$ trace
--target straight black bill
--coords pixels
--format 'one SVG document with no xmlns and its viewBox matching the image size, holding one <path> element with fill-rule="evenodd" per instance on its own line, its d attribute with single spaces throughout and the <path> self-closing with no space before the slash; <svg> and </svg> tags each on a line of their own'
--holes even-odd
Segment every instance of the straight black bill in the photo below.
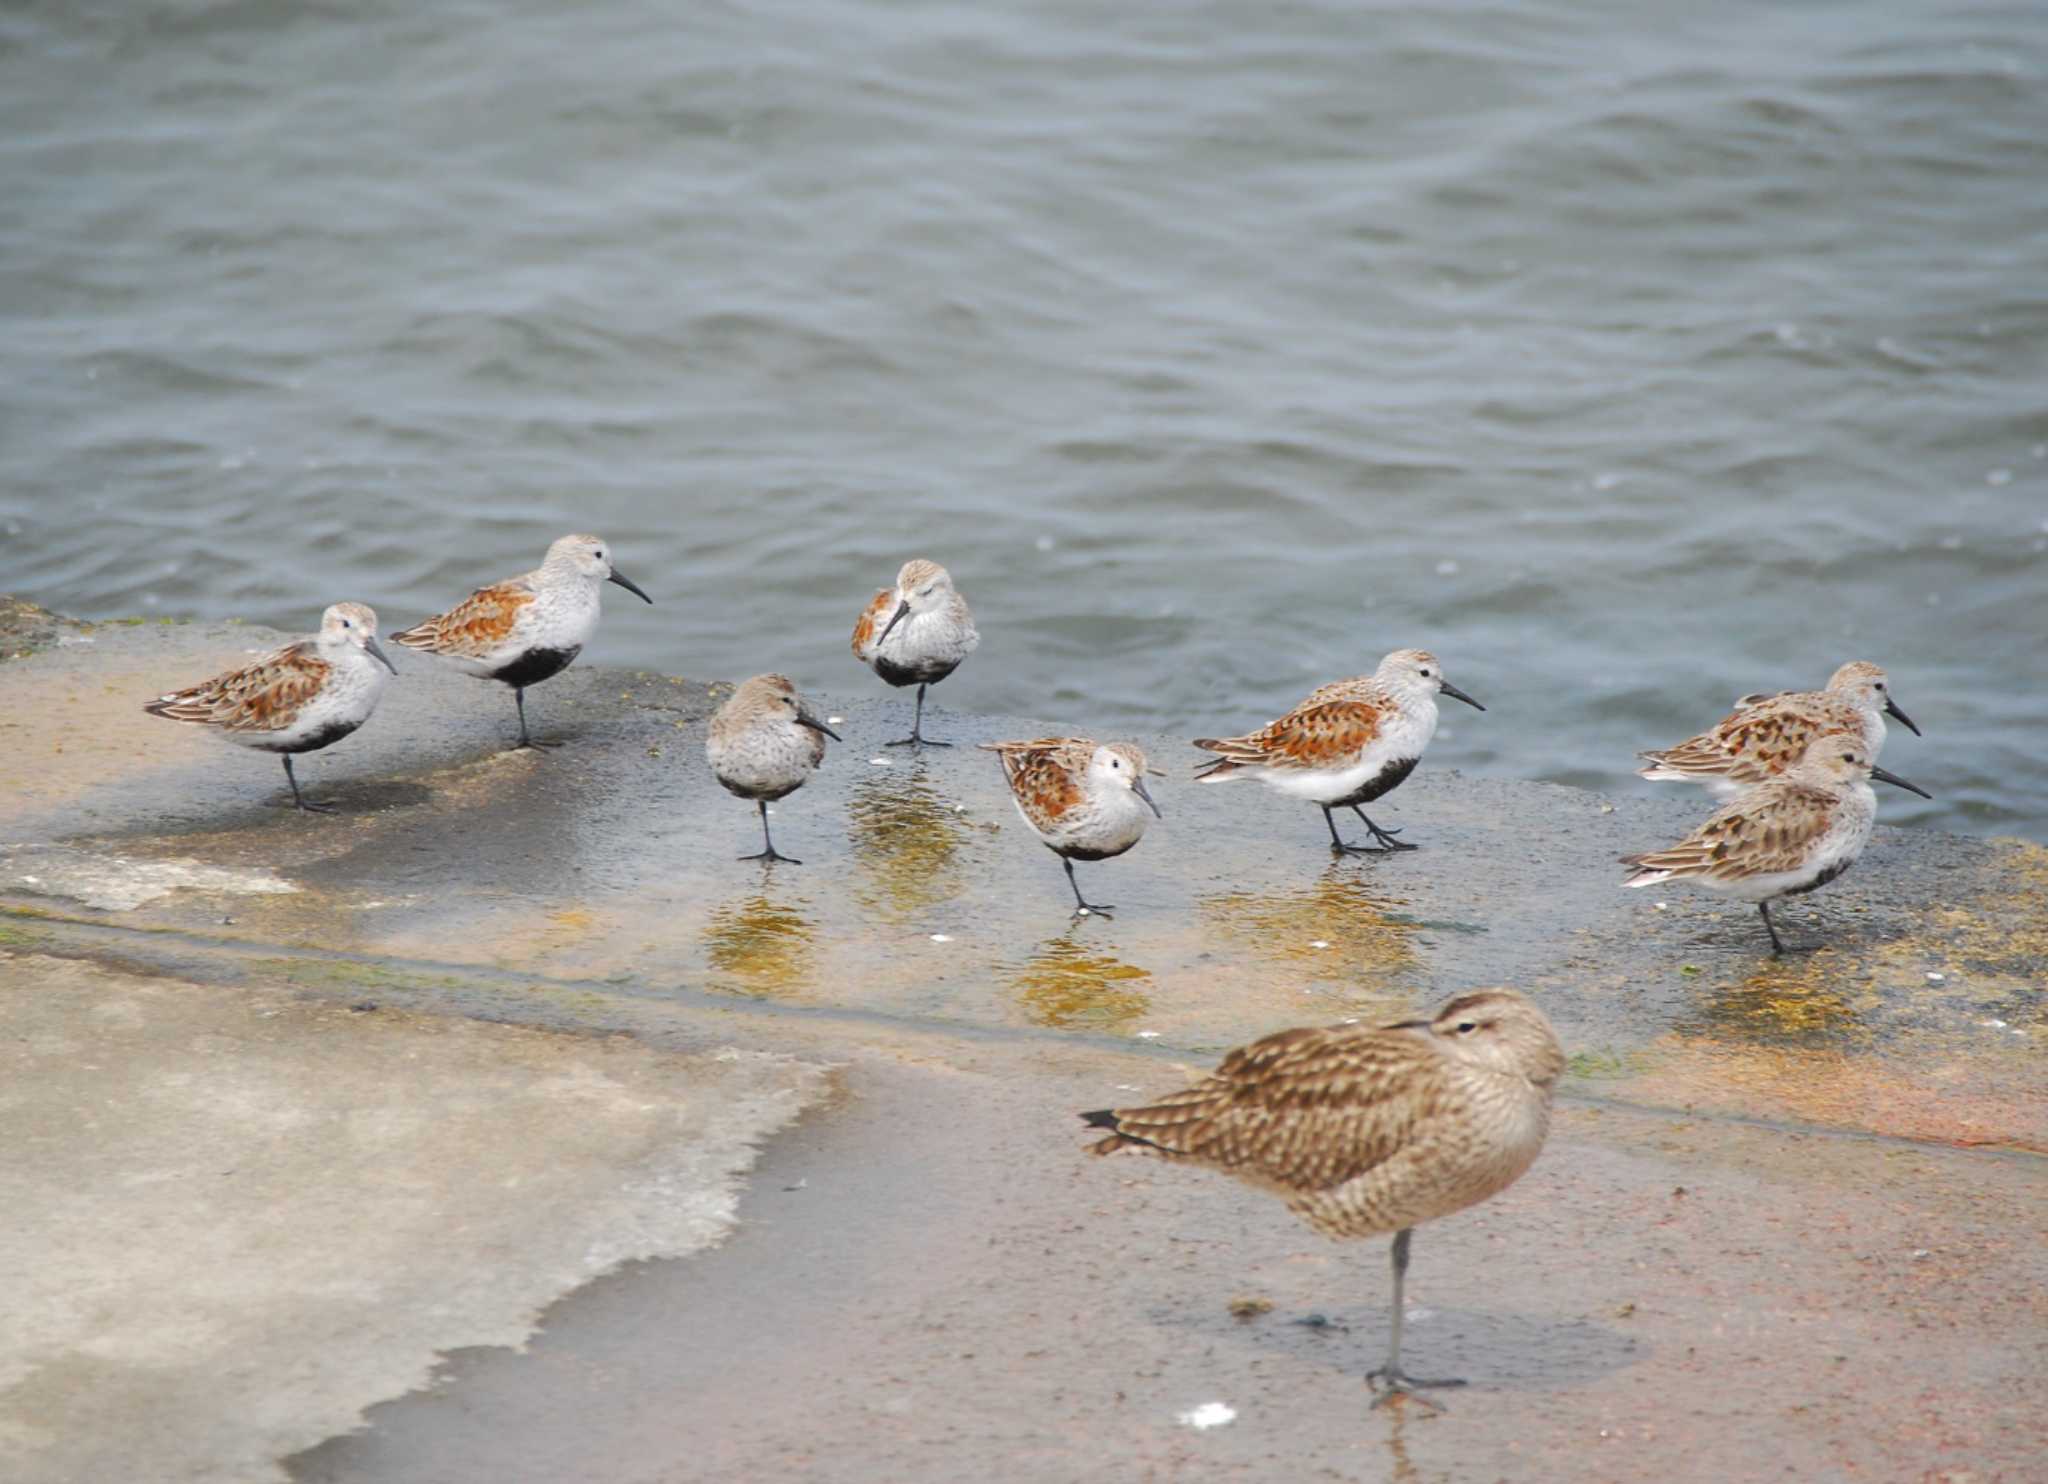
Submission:
<svg viewBox="0 0 2048 1484">
<path fill-rule="evenodd" d="M 1931 800 L 1933 796 L 1918 786 L 1882 768 L 1874 766 L 1871 770 L 1871 778 L 1885 782 Z"/>
<path fill-rule="evenodd" d="M 1484 712 L 1486 708 L 1469 695 L 1447 681 L 1440 681 L 1440 687 L 1443 694 L 1459 700 Z"/>
<path fill-rule="evenodd" d="M 365 636 L 364 645 L 367 652 L 383 664 L 394 676 L 398 673 L 394 665 L 386 653 L 381 647 L 374 635 Z"/>
<path fill-rule="evenodd" d="M 636 584 L 614 568 L 608 580 L 627 589 L 651 605 L 653 600 Z"/>
<path fill-rule="evenodd" d="M 1885 713 L 1898 721 L 1917 736 L 1923 735 L 1918 727 L 1896 703 L 1888 698 L 1884 709 Z"/>
<path fill-rule="evenodd" d="M 1142 778 L 1134 776 L 1132 784 L 1133 791 L 1151 807 L 1156 817 L 1163 818 L 1163 814 L 1145 787 Z"/>
</svg>

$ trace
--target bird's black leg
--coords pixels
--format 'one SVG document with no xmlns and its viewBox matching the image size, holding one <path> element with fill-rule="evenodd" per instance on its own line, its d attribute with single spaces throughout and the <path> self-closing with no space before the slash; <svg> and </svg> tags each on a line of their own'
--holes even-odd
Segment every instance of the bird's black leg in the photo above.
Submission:
<svg viewBox="0 0 2048 1484">
<path fill-rule="evenodd" d="M 1360 806 L 1352 805 L 1353 810 L 1364 823 L 1369 831 L 1382 848 L 1389 851 L 1412 850 L 1420 848 L 1415 845 L 1398 842 L 1394 837 L 1402 833 L 1398 829 L 1384 830 L 1374 824 L 1363 812 Z"/>
<path fill-rule="evenodd" d="M 1080 893 L 1075 876 L 1071 859 L 1062 857 L 1063 865 L 1077 904 L 1075 916 L 1091 913 L 1105 917 L 1113 915 L 1114 905 L 1100 905 L 1087 903 Z"/>
<path fill-rule="evenodd" d="M 1421 1389 L 1455 1388 L 1468 1384 L 1462 1379 L 1421 1379 L 1408 1376 L 1400 1367 L 1399 1358 L 1404 1316 L 1404 1286 L 1412 1228 L 1404 1228 L 1396 1233 L 1392 1243 L 1393 1297 L 1390 1350 L 1386 1365 L 1367 1374 L 1368 1384 L 1377 1395 L 1373 1407 L 1383 1406 L 1396 1396 L 1413 1396 L 1418 1403 L 1437 1411 L 1443 1410 L 1441 1404 L 1419 1394 Z"/>
<path fill-rule="evenodd" d="M 526 749 L 551 749 L 563 745 L 556 741 L 542 741 L 531 737 L 523 707 L 523 687 L 515 686 L 515 699 L 521 731 L 519 739 L 515 746 L 515 750 Z"/>
<path fill-rule="evenodd" d="M 792 864 L 802 864 L 800 860 L 782 855 L 774 849 L 768 823 L 767 800 L 757 800 L 763 830 L 765 847 L 763 851 L 755 854 L 739 857 L 740 860 L 752 860 L 781 861 Z"/>
<path fill-rule="evenodd" d="M 281 754 L 282 761 L 293 795 L 295 806 L 302 811 L 330 813 L 339 812 L 334 806 L 310 802 L 304 799 L 296 782 L 290 754 Z"/>
<path fill-rule="evenodd" d="M 951 743 L 922 738 L 921 723 L 922 709 L 928 682 L 920 684 L 916 699 L 913 729 L 910 737 L 890 742 L 886 746 L 941 747 L 951 747 Z"/>
<path fill-rule="evenodd" d="M 1783 943 L 1776 931 L 1766 902 L 1758 903 L 1760 913 L 1772 943 L 1772 956 L 1775 957 L 1790 953 L 1814 952 L 1821 945 L 1817 944 L 1796 945 L 1788 946 Z"/>
<path fill-rule="evenodd" d="M 1382 852 L 1374 848 L 1349 844 L 1341 839 L 1337 831 L 1330 806 L 1322 805 L 1332 842 L 1333 851 L 1342 854 L 1374 854 Z"/>
</svg>

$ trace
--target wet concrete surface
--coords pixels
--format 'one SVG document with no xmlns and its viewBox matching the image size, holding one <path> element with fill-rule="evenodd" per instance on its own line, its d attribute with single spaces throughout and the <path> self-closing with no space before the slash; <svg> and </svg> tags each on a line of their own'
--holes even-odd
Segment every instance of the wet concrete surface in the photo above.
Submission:
<svg viewBox="0 0 2048 1484">
<path fill-rule="evenodd" d="M 509 696 L 412 662 L 369 727 L 301 766 L 301 781 L 344 813 L 314 818 L 271 807 L 285 792 L 277 763 L 141 715 L 140 700 L 276 640 L 243 628 L 96 627 L 0 665 L 0 741 L 20 763 L 0 788 L 0 908 L 20 947 L 224 986 L 607 1034 L 686 1054 L 724 1045 L 846 1063 L 846 1099 L 770 1145 L 731 1241 L 684 1261 L 632 1267 L 558 1302 L 530 1352 L 464 1351 L 441 1387 L 372 1412 L 369 1429 L 296 1458 L 302 1479 L 952 1477 L 1008 1460 L 1013 1478 L 1267 1477 L 1277 1466 L 1335 1478 L 1652 1477 L 1713 1449 L 1723 1477 L 1918 1477 L 1936 1468 L 2026 1468 L 2042 1439 L 2043 975 L 2048 968 L 2048 850 L 1882 828 L 1855 872 L 1780 914 L 1789 935 L 1821 950 L 1771 961 L 1753 912 L 1685 894 L 1619 891 L 1617 855 L 1679 836 L 1707 803 L 1617 774 L 1611 795 L 1421 769 L 1374 812 L 1422 850 L 1332 862 L 1319 813 L 1250 785 L 1194 786 L 1184 740 L 1147 737 L 1165 817 L 1127 857 L 1078 869 L 1116 918 L 1071 920 L 1059 866 L 1014 817 L 994 759 L 964 744 L 1087 726 L 932 712 L 927 730 L 964 745 L 914 756 L 878 745 L 905 730 L 907 702 L 835 669 L 810 677 L 849 742 L 773 818 L 795 868 L 734 862 L 759 845 L 751 810 L 709 779 L 700 744 L 721 686 L 581 666 L 533 692 L 539 733 L 568 741 L 560 752 L 508 754 Z M 1071 1110 L 1167 1086 L 1223 1048 L 1283 1025 L 1382 1015 L 1500 981 L 1533 994 L 1574 1054 L 1559 1128 L 1537 1169 L 1502 1199 L 1418 1235 L 1416 1358 L 1474 1379 L 1445 1419 L 1365 1414 L 1360 1381 L 1385 1339 L 1384 1244 L 1325 1247 L 1265 1199 L 1205 1175 L 1080 1157 Z M 1939 741 L 1900 737 L 1886 762 L 1938 791 Z M 1238 1420 L 1204 1432 L 1174 1418 L 1214 1399 Z M 1245 1293 L 1275 1300 L 1273 1315 L 1241 1323 L 1224 1306 Z M 1345 1316 L 1341 1333 L 1287 1323 L 1312 1308 Z"/>
</svg>

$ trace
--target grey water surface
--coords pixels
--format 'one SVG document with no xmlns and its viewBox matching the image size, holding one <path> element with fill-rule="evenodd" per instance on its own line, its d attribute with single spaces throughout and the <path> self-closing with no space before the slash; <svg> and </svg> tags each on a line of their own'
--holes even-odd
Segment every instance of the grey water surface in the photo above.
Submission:
<svg viewBox="0 0 2048 1484">
<path fill-rule="evenodd" d="M 598 530 L 658 607 L 615 592 L 590 658 L 716 678 L 782 668 L 809 686 L 867 686 L 845 646 L 860 604 L 913 554 L 945 561 L 981 616 L 983 649 L 934 695 L 941 706 L 1059 718 L 1091 732 L 1241 730 L 1398 645 L 1427 645 L 1488 713 L 1450 706 L 1431 764 L 1632 791 L 1631 755 L 1713 722 L 1740 691 L 1817 685 L 1845 658 L 1878 659 L 1926 739 L 1894 731 L 1884 762 L 1938 797 L 1885 793 L 1885 819 L 2048 837 L 2048 12 L 2033 4 L 1207 3 L 453 3 L 109 0 L 0 10 L 0 587 L 80 615 L 234 616 L 300 629 L 340 597 L 372 602 L 392 628 L 535 560 L 556 533 Z"/>
</svg>

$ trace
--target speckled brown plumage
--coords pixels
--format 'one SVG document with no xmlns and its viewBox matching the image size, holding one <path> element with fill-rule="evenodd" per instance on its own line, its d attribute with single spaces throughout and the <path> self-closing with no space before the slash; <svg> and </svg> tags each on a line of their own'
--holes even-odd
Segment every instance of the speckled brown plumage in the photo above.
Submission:
<svg viewBox="0 0 2048 1484">
<path fill-rule="evenodd" d="M 247 666 L 228 671 L 206 681 L 156 699 L 145 706 L 147 713 L 174 720 L 219 727 L 230 732 L 275 731 L 293 727 L 302 708 L 318 694 L 332 672 L 332 666 L 317 655 L 313 643 L 302 641 L 280 649 Z"/>
<path fill-rule="evenodd" d="M 1865 744 L 1873 760 L 1881 753 L 1887 733 L 1883 717 L 1889 714 L 1916 731 L 1909 717 L 1890 699 L 1887 673 L 1873 663 L 1858 660 L 1839 667 L 1823 691 L 1757 693 L 1740 697 L 1734 710 L 1712 728 L 1666 749 L 1640 754 L 1647 764 L 1640 775 L 1655 781 L 1690 781 L 1706 786 L 1723 798 L 1790 772 L 1816 737 L 1837 733 L 1852 734 Z"/>
<path fill-rule="evenodd" d="M 1564 1068 L 1563 1051 L 1543 1013 L 1513 990 L 1491 989 L 1458 996 L 1425 1021 L 1283 1030 L 1234 1051 L 1203 1081 L 1148 1105 L 1083 1114 L 1088 1123 L 1113 1131 L 1092 1147 L 1100 1155 L 1132 1148 L 1216 1169 L 1281 1196 L 1292 1211 L 1323 1235 L 1347 1239 L 1396 1232 L 1393 1342 L 1387 1366 L 1372 1374 L 1393 1393 L 1441 1383 L 1415 1381 L 1399 1367 L 1401 1288 L 1411 1227 L 1485 1200 L 1515 1181 L 1532 1164 L 1546 1136 L 1552 1092 Z"/>
<path fill-rule="evenodd" d="M 1324 687 L 1287 715 L 1252 733 L 1236 738 L 1195 740 L 1193 746 L 1221 754 L 1220 760 L 1202 765 L 1206 772 L 1217 773 L 1249 765 L 1304 769 L 1341 767 L 1358 756 L 1380 735 L 1384 721 L 1393 708 L 1392 701 L 1360 695 L 1344 696 L 1339 688 L 1356 682 L 1342 682 Z"/>
</svg>

